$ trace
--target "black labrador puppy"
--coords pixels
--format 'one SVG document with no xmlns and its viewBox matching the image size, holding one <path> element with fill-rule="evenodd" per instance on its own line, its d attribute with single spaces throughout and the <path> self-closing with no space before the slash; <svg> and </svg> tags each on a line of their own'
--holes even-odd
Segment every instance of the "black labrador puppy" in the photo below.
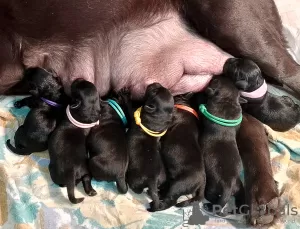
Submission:
<svg viewBox="0 0 300 229">
<path fill-rule="evenodd" d="M 162 139 L 162 143 L 161 154 L 166 168 L 167 178 L 168 178 L 167 185 L 165 185 L 166 189 L 160 192 L 160 200 L 159 208 L 154 210 L 163 210 L 175 205 L 176 204 L 179 197 L 185 195 L 193 194 L 193 198 L 178 204 L 175 206 L 182 207 L 187 206 L 193 202 L 202 200 L 204 196 L 204 192 L 206 179 L 204 164 L 203 153 L 200 149 L 199 142 L 200 130 L 200 124 L 198 114 L 191 106 L 190 100 L 192 96 L 192 92 L 187 94 L 174 97 L 175 103 L 175 108 L 173 121 L 166 134 Z"/>
<path fill-rule="evenodd" d="M 50 160 L 49 169 L 52 181 L 62 187 L 66 185 L 69 199 L 74 204 L 82 202 L 85 198 L 75 198 L 74 193 L 75 185 L 81 181 L 82 181 L 85 192 L 90 196 L 96 195 L 96 191 L 91 187 L 91 177 L 88 170 L 88 161 L 86 145 L 86 138 L 91 127 L 99 124 L 100 107 L 99 96 L 96 87 L 91 83 L 82 79 L 76 79 L 71 86 L 71 97 L 72 101 L 66 110 L 66 115 L 63 120 L 50 137 L 49 142 L 49 150 Z"/>
<path fill-rule="evenodd" d="M 242 109 L 239 102 L 239 92 L 235 86 L 230 80 L 219 75 L 218 78 L 213 79 L 206 90 L 207 101 L 206 105 L 200 104 L 199 110 L 203 120 L 203 132 L 200 136 L 200 146 L 201 152 L 204 152 L 206 179 L 205 198 L 211 203 L 206 205 L 207 209 L 210 210 L 214 209 L 214 213 L 220 213 L 220 210 L 224 207 L 231 197 L 232 195 L 236 197 L 236 203 L 237 207 L 241 206 L 244 202 L 244 190 L 239 175 L 241 171 L 241 160 L 237 146 L 236 139 L 236 135 L 242 120 Z"/>
<path fill-rule="evenodd" d="M 144 188 L 149 188 L 148 192 L 153 201 L 150 209 L 158 209 L 159 205 L 158 187 L 163 184 L 166 178 L 163 163 L 159 152 L 160 148 L 160 138 L 164 135 L 171 124 L 174 106 L 174 99 L 169 91 L 158 83 L 154 83 L 147 86 L 144 105 L 134 113 L 136 123 L 132 125 L 128 132 L 128 142 L 129 162 L 127 174 L 127 181 L 130 187 L 134 192 L 139 194 L 143 192 Z"/>
<path fill-rule="evenodd" d="M 269 126 L 276 131 L 286 131 L 296 126 L 300 121 L 300 108 L 289 96 L 277 96 L 267 92 L 267 86 L 259 67 L 253 61 L 245 59 L 229 59 L 224 66 L 224 74 L 233 80 L 237 88 L 241 90 L 241 97 L 247 102 L 242 105 L 244 111 L 245 111 L 263 123 Z"/>
<path fill-rule="evenodd" d="M 24 124 L 19 127 L 14 136 L 15 147 L 11 145 L 10 140 L 7 140 L 6 144 L 9 149 L 13 152 L 20 155 L 29 155 L 34 152 L 39 152 L 47 150 L 48 146 L 48 138 L 49 136 L 55 128 L 58 122 L 62 119 L 64 111 L 64 105 L 66 104 L 67 100 L 61 81 L 54 73 L 41 68 L 30 68 L 25 71 L 24 76 L 24 81 L 31 87 L 29 92 L 32 96 L 23 99 L 14 103 L 14 107 L 19 108 L 26 106 L 30 107 L 31 109 L 25 119 Z"/>
<path fill-rule="evenodd" d="M 101 102 L 101 113 L 99 121 L 99 125 L 92 128 L 87 138 L 87 144 L 90 158 L 89 161 L 89 169 L 92 175 L 96 180 L 103 181 L 116 181 L 117 185 L 118 191 L 123 194 L 127 193 L 128 188 L 125 180 L 129 157 L 128 158 L 127 147 L 126 129 L 128 126 L 128 118 L 131 111 L 130 99 L 128 91 L 123 90 L 111 99 Z"/>
</svg>

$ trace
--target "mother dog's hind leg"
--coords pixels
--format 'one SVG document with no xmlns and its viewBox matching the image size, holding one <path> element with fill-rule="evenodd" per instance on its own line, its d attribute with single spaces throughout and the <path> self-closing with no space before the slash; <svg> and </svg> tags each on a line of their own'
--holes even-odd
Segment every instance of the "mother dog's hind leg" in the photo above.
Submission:
<svg viewBox="0 0 300 229">
<path fill-rule="evenodd" d="M 248 221 L 253 225 L 265 225 L 271 223 L 280 216 L 281 209 L 280 198 L 276 185 L 274 181 L 270 158 L 270 153 L 268 147 L 268 141 L 264 127 L 260 122 L 251 116 L 244 114 L 243 119 L 237 138 L 237 142 L 244 169 L 245 179 L 245 196 L 246 204 L 249 209 Z"/>
</svg>

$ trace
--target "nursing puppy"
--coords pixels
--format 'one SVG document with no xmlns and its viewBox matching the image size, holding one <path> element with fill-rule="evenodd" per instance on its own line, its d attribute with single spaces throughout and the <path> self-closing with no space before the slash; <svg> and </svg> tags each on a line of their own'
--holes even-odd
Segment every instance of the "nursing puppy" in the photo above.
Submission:
<svg viewBox="0 0 300 229">
<path fill-rule="evenodd" d="M 99 124 L 100 106 L 98 93 L 94 85 L 91 83 L 82 79 L 76 79 L 71 86 L 71 95 L 72 103 L 67 108 L 65 117 L 59 126 L 54 131 L 49 140 L 49 150 L 50 160 L 49 169 L 52 180 L 58 185 L 67 187 L 68 197 L 71 202 L 75 204 L 82 202 L 85 198 L 75 198 L 74 193 L 75 185 L 81 181 L 82 181 L 85 192 L 90 196 L 96 195 L 96 191 L 91 187 L 91 178 L 89 174 L 87 163 L 88 163 L 86 145 L 86 137 L 90 129 L 94 126 Z"/>
<path fill-rule="evenodd" d="M 199 108 L 203 118 L 203 132 L 200 136 L 200 149 L 204 154 L 206 178 L 205 198 L 212 203 L 205 206 L 211 211 L 213 207 L 217 211 L 222 209 L 229 200 L 232 195 L 236 197 L 236 205 L 239 206 L 243 203 L 244 195 L 242 183 L 239 177 L 239 174 L 241 170 L 241 161 L 236 142 L 236 134 L 240 125 L 242 114 L 242 110 L 239 101 L 239 92 L 231 81 L 224 77 L 221 76 L 212 80 L 205 92 L 207 96 L 207 102 L 206 107 L 201 104 Z"/>
<path fill-rule="evenodd" d="M 19 127 L 14 136 L 15 147 L 11 145 L 10 140 L 7 140 L 6 144 L 9 149 L 13 152 L 20 155 L 28 155 L 34 152 L 40 152 L 46 150 L 48 147 L 48 138 L 50 134 L 55 128 L 57 124 L 62 118 L 64 110 L 63 106 L 66 102 L 66 97 L 64 93 L 64 90 L 59 78 L 53 74 L 41 68 L 30 68 L 24 72 L 24 81 L 30 88 L 29 93 L 33 96 L 27 97 L 14 103 L 16 108 L 20 108 L 24 106 L 30 107 L 31 109 L 25 119 L 24 124 Z"/>
<path fill-rule="evenodd" d="M 195 201 L 200 201 L 204 198 L 205 181 L 206 177 L 205 175 L 203 154 L 200 150 L 199 142 L 200 128 L 200 122 L 196 111 L 191 108 L 190 100 L 192 95 L 191 93 L 189 94 L 181 95 L 175 97 L 175 108 L 173 121 L 166 134 L 162 139 L 162 144 L 161 153 L 166 169 L 168 180 L 167 189 L 163 191 L 163 195 L 160 198 L 159 208 L 154 210 L 164 210 L 176 204 L 179 197 L 185 195 L 193 194 L 193 198 L 175 205 L 181 207 L 186 206 Z"/>
<path fill-rule="evenodd" d="M 249 208 L 248 220 L 253 225 L 269 224 L 277 217 L 279 212 L 278 208 L 280 204 L 279 195 L 273 176 L 268 145 L 268 140 L 265 129 L 259 121 L 247 114 L 243 114 L 243 120 L 239 131 L 237 135 L 237 142 L 241 158 L 242 158 L 245 176 L 245 186 L 246 204 Z"/>
<path fill-rule="evenodd" d="M 92 128 L 87 138 L 87 145 L 89 152 L 90 159 L 89 160 L 89 169 L 92 175 L 96 180 L 103 181 L 116 181 L 118 190 L 120 193 L 125 194 L 129 190 L 125 181 L 125 177 L 128 165 L 128 160 L 126 130 L 128 126 L 127 116 L 129 117 L 130 102 L 129 93 L 126 91 L 122 91 L 108 101 L 101 102 L 101 114 L 99 120 L 99 125 Z"/>
<path fill-rule="evenodd" d="M 300 108 L 289 96 L 277 96 L 267 92 L 267 86 L 259 67 L 251 60 L 241 59 L 229 59 L 226 63 L 224 69 L 224 74 L 233 80 L 237 88 L 241 90 L 241 97 L 248 101 L 242 105 L 244 111 L 245 111 L 263 123 L 269 126 L 276 131 L 286 131 L 296 126 L 300 121 Z"/>
<path fill-rule="evenodd" d="M 128 132 L 128 141 L 129 163 L 127 175 L 127 181 L 131 189 L 136 193 L 142 193 L 144 189 L 148 187 L 150 196 L 153 201 L 149 209 L 159 209 L 159 203 L 158 188 L 165 180 L 165 173 L 161 157 L 159 152 L 160 148 L 160 137 L 164 135 L 165 132 L 171 124 L 174 105 L 174 100 L 169 91 L 158 83 L 153 83 L 147 87 L 146 92 L 144 105 L 140 108 L 142 109 L 135 112 L 135 118 L 136 124 L 132 124 L 132 126 Z"/>
</svg>

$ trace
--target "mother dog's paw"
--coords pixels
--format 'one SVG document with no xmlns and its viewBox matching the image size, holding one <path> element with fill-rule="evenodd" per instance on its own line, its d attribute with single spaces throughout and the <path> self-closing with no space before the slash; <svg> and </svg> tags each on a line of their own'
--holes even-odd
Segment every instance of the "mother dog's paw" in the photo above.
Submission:
<svg viewBox="0 0 300 229">
<path fill-rule="evenodd" d="M 250 206 L 248 217 L 250 224 L 254 226 L 259 225 L 265 225 L 273 223 L 275 219 L 277 219 L 280 214 L 281 207 L 280 204 L 280 200 L 275 183 L 274 181 L 270 182 L 258 183 L 252 187 L 248 195 L 249 195 L 247 199 L 250 201 L 249 208 Z M 247 196 L 247 191 L 246 194 Z"/>
<path fill-rule="evenodd" d="M 255 226 L 256 225 L 266 225 L 272 223 L 277 215 L 278 215 L 280 206 L 279 205 L 279 199 L 280 198 L 276 197 L 267 203 L 258 205 L 257 203 L 253 205 L 250 214 L 250 221 L 251 225 Z"/>
</svg>

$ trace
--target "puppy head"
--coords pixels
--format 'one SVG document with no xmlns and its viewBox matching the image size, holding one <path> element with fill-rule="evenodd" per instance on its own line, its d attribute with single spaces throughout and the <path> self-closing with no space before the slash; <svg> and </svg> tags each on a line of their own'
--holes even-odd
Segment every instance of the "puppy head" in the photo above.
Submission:
<svg viewBox="0 0 300 229">
<path fill-rule="evenodd" d="M 145 101 L 144 105 L 142 109 L 142 115 L 141 113 L 142 122 L 147 122 L 148 126 L 152 128 L 152 129 L 156 131 L 160 131 L 166 128 L 170 125 L 172 118 L 174 107 L 174 101 L 173 97 L 168 89 L 164 88 L 163 86 L 158 83 L 153 83 L 148 86 L 146 90 L 145 97 Z"/>
<path fill-rule="evenodd" d="M 256 116 L 256 118 L 276 131 L 287 131 L 292 128 L 296 126 L 300 121 L 300 108 L 290 97 L 286 96 L 278 96 L 270 95 L 265 106 L 261 107 L 253 116 Z M 250 115 L 251 113 L 251 107 L 248 108 Z"/>
<path fill-rule="evenodd" d="M 30 94 L 35 95 L 33 96 L 45 97 L 49 99 L 51 99 L 54 97 L 58 97 L 63 91 L 63 87 L 60 78 L 52 71 L 48 71 L 42 68 L 30 68 L 24 71 L 24 78 L 26 81 L 28 85 Z"/>
<path fill-rule="evenodd" d="M 252 61 L 247 59 L 235 58 L 231 58 L 229 59 L 228 59 L 224 66 L 223 74 L 234 82 L 235 86 L 240 90 L 247 92 L 251 92 L 256 90 L 257 89 L 263 84 L 264 80 L 260 69 L 257 64 L 256 64 Z"/>
<path fill-rule="evenodd" d="M 131 95 L 129 89 L 125 88 L 121 89 L 121 90 L 117 92 L 113 92 L 112 96 L 119 105 L 123 108 L 127 106 L 128 104 L 129 106 L 130 101 L 130 97 Z"/>
<path fill-rule="evenodd" d="M 210 82 L 208 86 L 205 90 L 205 93 L 208 101 L 215 103 L 223 102 L 227 101 L 235 104 L 239 103 L 240 98 L 238 89 L 235 86 L 230 79 L 226 78 L 222 76 L 217 76 Z"/>
<path fill-rule="evenodd" d="M 191 99 L 192 99 L 194 95 L 195 94 L 191 92 L 189 93 L 175 96 L 174 99 L 175 104 L 189 105 L 188 106 L 191 104 Z"/>
<path fill-rule="evenodd" d="M 90 82 L 83 79 L 76 79 L 71 85 L 71 99 L 72 101 L 70 105 L 70 109 L 72 113 L 76 117 L 78 121 L 82 122 L 87 123 L 95 122 L 99 120 L 100 110 L 100 101 L 98 92 L 94 84 Z"/>
</svg>

